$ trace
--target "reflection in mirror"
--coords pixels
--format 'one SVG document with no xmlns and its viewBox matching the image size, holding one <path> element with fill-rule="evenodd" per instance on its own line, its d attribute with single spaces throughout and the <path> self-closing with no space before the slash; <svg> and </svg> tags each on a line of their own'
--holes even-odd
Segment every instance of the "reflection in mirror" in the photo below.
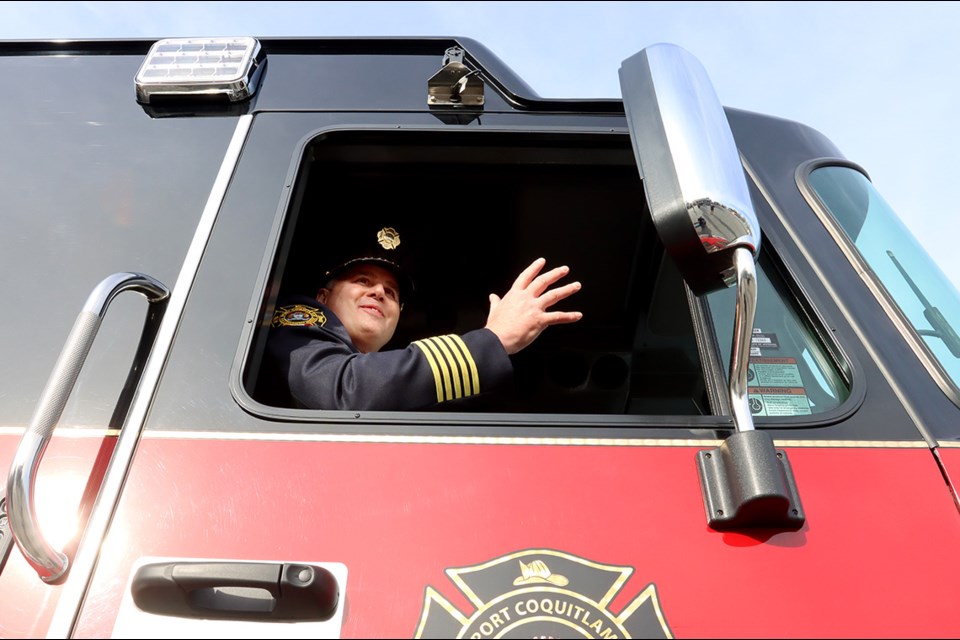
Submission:
<svg viewBox="0 0 960 640">
<path fill-rule="evenodd" d="M 637 162 L 646 186 L 646 196 L 651 214 L 668 252 L 678 263 L 686 281 L 696 294 L 735 284 L 734 255 L 737 248 L 746 247 L 755 257 L 760 247 L 760 233 L 737 148 L 725 114 L 705 70 L 696 58 L 680 47 L 668 44 L 658 44 L 647 48 L 621 63 L 620 81 Z"/>
</svg>

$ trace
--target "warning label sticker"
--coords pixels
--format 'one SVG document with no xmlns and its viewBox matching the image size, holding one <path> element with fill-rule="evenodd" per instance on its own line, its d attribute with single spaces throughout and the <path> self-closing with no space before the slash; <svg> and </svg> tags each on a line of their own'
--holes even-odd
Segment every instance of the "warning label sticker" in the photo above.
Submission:
<svg viewBox="0 0 960 640">
<path fill-rule="evenodd" d="M 749 400 L 751 412 L 754 416 L 781 416 L 810 415 L 812 411 L 804 389 L 800 388 L 758 387 L 750 389 Z"/>
<path fill-rule="evenodd" d="M 794 358 L 751 358 L 748 369 L 748 390 L 751 413 L 756 416 L 781 416 L 808 415 L 812 413 L 810 403 L 805 391 L 798 366 Z"/>
<path fill-rule="evenodd" d="M 748 365 L 748 386 L 767 386 L 804 387 L 800 374 L 799 368 L 794 358 L 774 358 L 752 357 Z"/>
</svg>

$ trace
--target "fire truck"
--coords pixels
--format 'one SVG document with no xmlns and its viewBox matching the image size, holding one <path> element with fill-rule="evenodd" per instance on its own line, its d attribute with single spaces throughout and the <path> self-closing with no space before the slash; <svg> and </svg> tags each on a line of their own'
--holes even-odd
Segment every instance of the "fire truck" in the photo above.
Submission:
<svg viewBox="0 0 960 640">
<path fill-rule="evenodd" d="M 826 136 L 801 123 L 721 105 L 703 64 L 681 46 L 654 43 L 621 62 L 621 99 L 544 99 L 483 45 L 469 38 L 233 38 L 1 42 L 0 247 L 5 269 L 0 340 L 0 467 L 6 470 L 0 525 L 0 637 L 438 638 L 957 637 L 960 633 L 960 519 L 957 490 L 960 459 L 960 298 L 855 161 L 845 157 Z M 567 266 L 583 288 L 568 304 L 584 313 L 580 323 L 551 327 L 514 358 L 512 387 L 419 411 L 311 410 L 277 404 L 268 393 L 263 354 L 279 299 L 312 287 L 327 252 L 373 213 L 389 213 L 416 260 L 417 298 L 404 309 L 392 347 L 483 327 L 490 292 L 502 292 L 534 257 Z"/>
</svg>

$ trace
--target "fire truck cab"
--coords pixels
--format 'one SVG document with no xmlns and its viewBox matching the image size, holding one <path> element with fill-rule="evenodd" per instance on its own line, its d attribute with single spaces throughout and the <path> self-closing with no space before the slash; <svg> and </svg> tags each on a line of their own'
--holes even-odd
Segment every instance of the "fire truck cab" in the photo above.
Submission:
<svg viewBox="0 0 960 640">
<path fill-rule="evenodd" d="M 0 200 L 7 312 L 0 321 L 0 468 L 7 470 L 0 513 L 0 637 L 419 637 L 955 637 L 960 634 L 957 476 L 960 466 L 960 297 L 869 180 L 826 136 L 798 122 L 722 106 L 702 64 L 681 47 L 657 43 L 622 61 L 622 99 L 544 99 L 480 43 L 467 38 L 269 39 L 241 37 L 0 43 L 0 73 L 9 87 L 0 103 Z M 314 410 L 279 400 L 264 355 L 281 299 L 314 294 L 329 251 L 372 220 L 382 220 L 412 257 L 418 294 L 406 305 L 390 348 L 483 327 L 489 304 L 534 257 L 567 266 L 583 289 L 560 306 L 584 312 L 580 322 L 550 328 L 513 359 L 513 385 L 502 393 L 460 397 L 417 411 Z M 437 359 L 437 388 L 456 389 L 456 372 Z"/>
</svg>

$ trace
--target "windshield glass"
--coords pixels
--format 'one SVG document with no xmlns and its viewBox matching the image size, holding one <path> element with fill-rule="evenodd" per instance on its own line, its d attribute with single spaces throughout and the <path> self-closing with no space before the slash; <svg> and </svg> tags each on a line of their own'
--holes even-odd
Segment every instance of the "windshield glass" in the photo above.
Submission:
<svg viewBox="0 0 960 640">
<path fill-rule="evenodd" d="M 899 219 L 863 174 L 849 167 L 832 166 L 815 169 L 809 176 L 809 183 L 829 212 L 844 230 L 876 277 L 882 284 L 955 384 L 960 380 L 960 338 L 955 331 L 960 325 L 960 298 L 955 288 Z"/>
</svg>

